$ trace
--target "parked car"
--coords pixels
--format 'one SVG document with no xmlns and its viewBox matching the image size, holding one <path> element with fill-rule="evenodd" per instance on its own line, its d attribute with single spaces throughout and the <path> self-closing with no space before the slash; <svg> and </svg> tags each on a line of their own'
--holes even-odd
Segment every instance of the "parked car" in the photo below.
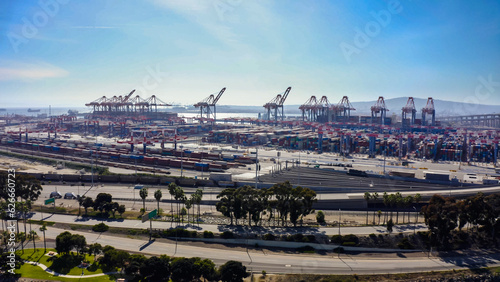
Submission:
<svg viewBox="0 0 500 282">
<path fill-rule="evenodd" d="M 54 191 L 50 193 L 50 198 L 54 198 L 58 199 L 62 198 L 62 194 L 56 191 Z"/>
<path fill-rule="evenodd" d="M 65 199 L 77 199 L 77 196 L 72 192 L 67 192 L 69 193 L 65 193 L 64 198 Z"/>
</svg>

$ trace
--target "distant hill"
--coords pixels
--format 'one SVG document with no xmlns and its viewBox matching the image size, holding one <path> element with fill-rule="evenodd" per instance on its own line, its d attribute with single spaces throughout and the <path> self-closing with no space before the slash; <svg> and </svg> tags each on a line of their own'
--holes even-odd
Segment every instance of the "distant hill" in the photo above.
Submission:
<svg viewBox="0 0 500 282">
<path fill-rule="evenodd" d="M 500 105 L 487 105 L 456 102 L 434 99 L 434 103 L 437 116 L 451 116 L 464 115 L 483 114 L 500 113 Z M 389 110 L 388 114 L 391 115 L 395 112 L 397 115 L 401 115 L 401 109 L 406 105 L 408 98 L 406 97 L 389 99 L 385 100 L 386 105 Z M 371 114 L 371 106 L 375 104 L 376 101 L 370 101 L 368 102 L 353 102 L 353 107 L 356 108 L 356 112 L 358 115 L 363 114 Z M 427 99 L 414 98 L 416 110 L 419 116 L 421 113 L 421 109 L 427 104 Z"/>
<path fill-rule="evenodd" d="M 500 105 L 494 105 L 474 104 L 448 101 L 435 99 L 434 101 L 437 116 L 453 116 L 462 115 L 485 114 L 500 113 Z M 217 105 L 217 112 L 222 113 L 264 113 L 265 109 L 261 106 L 220 105 Z M 388 116 L 389 116 L 395 113 L 399 116 L 401 115 L 401 108 L 406 105 L 408 98 L 406 97 L 402 97 L 385 100 L 387 108 L 389 109 Z M 350 113 L 354 115 L 371 115 L 371 108 L 375 103 L 377 101 L 367 101 L 365 102 L 352 102 L 352 106 L 357 110 Z M 285 104 L 285 115 L 300 115 L 299 105 L 289 105 Z M 414 98 L 415 104 L 417 111 L 417 118 L 419 118 L 421 114 L 421 109 L 426 105 L 427 99 Z M 189 104 L 189 106 L 177 107 L 171 110 L 177 112 L 197 112 L 199 111 Z"/>
</svg>

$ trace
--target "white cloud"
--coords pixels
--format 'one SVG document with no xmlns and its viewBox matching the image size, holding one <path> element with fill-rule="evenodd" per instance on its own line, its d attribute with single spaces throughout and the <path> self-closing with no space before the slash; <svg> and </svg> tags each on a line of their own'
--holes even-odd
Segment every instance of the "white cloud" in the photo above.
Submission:
<svg viewBox="0 0 500 282">
<path fill-rule="evenodd" d="M 3 67 L 0 67 L 0 81 L 7 81 L 16 80 L 29 81 L 50 78 L 64 77 L 68 75 L 69 72 L 61 68 L 44 62 L 34 63 L 6 62 L 2 62 Z"/>
</svg>

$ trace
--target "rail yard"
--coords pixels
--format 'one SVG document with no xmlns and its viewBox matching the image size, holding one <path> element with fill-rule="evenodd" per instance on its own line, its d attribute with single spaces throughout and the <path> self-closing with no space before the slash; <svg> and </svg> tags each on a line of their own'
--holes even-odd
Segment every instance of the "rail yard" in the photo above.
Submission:
<svg viewBox="0 0 500 282">
<path fill-rule="evenodd" d="M 383 97 L 379 97 L 371 109 L 371 116 L 356 116 L 348 97 L 344 96 L 338 104 L 331 104 L 326 96 L 318 100 L 313 96 L 300 106 L 301 118 L 289 118 L 284 115 L 284 104 L 291 91 L 289 87 L 264 105 L 264 119 L 242 118 L 217 119 L 217 104 L 226 88 L 195 104 L 200 114 L 195 118 L 185 118 L 167 110 L 168 104 L 155 96 L 144 99 L 132 91 L 126 95 L 108 98 L 104 96 L 86 104 L 91 112 L 79 117 L 70 114 L 37 119 L 15 116 L 4 116 L 3 130 L 0 136 L 1 149 L 5 152 L 51 159 L 60 167 L 67 163 L 89 164 L 106 168 L 113 173 L 95 173 L 87 170 L 72 174 L 59 174 L 56 169 L 48 173 L 34 173 L 37 178 L 54 181 L 62 181 L 153 184 L 165 184 L 175 181 L 187 186 L 213 186 L 226 187 L 248 184 L 265 186 L 288 179 L 295 185 L 304 185 L 333 191 L 355 189 L 369 191 L 382 189 L 381 181 L 392 190 L 451 187 L 455 190 L 472 185 L 498 185 L 497 165 L 500 131 L 495 127 L 443 125 L 436 117 L 433 99 L 429 98 L 425 107 L 421 109 L 421 119 L 416 119 L 417 112 L 412 96 L 401 110 L 401 120 L 387 117 L 387 108 Z"/>
</svg>

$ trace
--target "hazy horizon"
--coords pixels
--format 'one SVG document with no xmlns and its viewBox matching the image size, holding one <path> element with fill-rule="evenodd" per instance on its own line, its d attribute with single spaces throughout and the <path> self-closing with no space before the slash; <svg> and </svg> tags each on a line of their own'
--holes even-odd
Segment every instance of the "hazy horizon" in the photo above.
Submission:
<svg viewBox="0 0 500 282">
<path fill-rule="evenodd" d="M 56 0 L 52 1 L 0 1 L 0 32 L 3 41 L 0 45 L 0 82 L 2 107 L 36 107 L 40 105 L 83 105 L 104 96 L 127 95 L 133 88 L 144 98 L 155 95 L 167 103 L 191 105 L 227 86 L 226 91 L 218 103 L 222 105 L 263 105 L 291 85 L 292 89 L 286 103 L 292 105 L 302 104 L 312 95 L 319 97 L 327 95 L 333 104 L 346 94 L 352 102 L 372 101 L 383 95 L 387 99 L 401 97 L 427 98 L 476 104 L 500 105 L 500 2 L 493 0 L 474 2 L 465 0 L 449 1 L 348 1 L 299 1 L 159 0 L 131 1 L 101 0 L 79 1 Z"/>
</svg>

